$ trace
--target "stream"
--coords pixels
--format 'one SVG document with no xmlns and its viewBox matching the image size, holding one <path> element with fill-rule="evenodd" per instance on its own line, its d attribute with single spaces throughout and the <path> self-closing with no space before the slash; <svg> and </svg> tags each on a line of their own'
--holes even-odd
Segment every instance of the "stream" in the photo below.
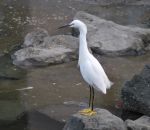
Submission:
<svg viewBox="0 0 150 130">
<path fill-rule="evenodd" d="M 128 6 L 120 5 L 102 6 L 96 1 L 84 0 L 2 0 L 0 3 L 0 73 L 0 130 L 62 130 L 66 120 L 73 114 L 82 109 L 88 106 L 88 101 L 89 89 L 87 84 L 83 80 L 80 74 L 79 69 L 77 66 L 77 60 L 69 63 L 44 67 L 28 69 L 22 69 L 12 64 L 11 55 L 14 51 L 18 49 L 22 43 L 26 34 L 37 28 L 44 28 L 48 31 L 50 35 L 67 34 L 68 32 L 61 31 L 61 32 L 56 31 L 56 28 L 72 20 L 76 12 L 82 10 L 103 18 L 114 21 L 119 24 L 125 25 L 138 26 L 146 28 L 150 28 L 150 6 L 146 5 L 126 5 Z M 149 63 L 150 59 L 150 53 L 139 56 L 117 57 L 110 57 L 95 55 L 104 68 L 110 80 L 114 82 L 112 88 L 108 91 L 107 95 L 103 95 L 97 92 L 95 98 L 95 107 L 106 108 L 114 114 L 121 117 L 123 112 L 121 110 L 117 105 L 120 100 L 120 91 L 125 81 L 130 80 L 134 75 L 139 73 L 143 69 L 144 65 Z"/>
</svg>

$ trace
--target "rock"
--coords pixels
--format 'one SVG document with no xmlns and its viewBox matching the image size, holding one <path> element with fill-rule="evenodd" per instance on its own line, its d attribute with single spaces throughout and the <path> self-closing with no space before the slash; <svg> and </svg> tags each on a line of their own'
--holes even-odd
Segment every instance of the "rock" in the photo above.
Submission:
<svg viewBox="0 0 150 130">
<path fill-rule="evenodd" d="M 150 5 L 150 1 L 148 0 L 134 0 L 137 1 L 133 4 L 136 5 Z"/>
<path fill-rule="evenodd" d="M 75 17 L 83 21 L 87 24 L 88 30 L 87 41 L 88 39 L 89 46 L 94 52 L 98 54 L 113 55 L 136 55 L 143 54 L 145 51 L 150 50 L 150 29 L 144 29 L 136 27 L 130 27 L 119 25 L 111 21 L 104 20 L 92 15 L 82 12 L 78 12 Z M 12 55 L 13 63 L 21 67 L 40 66 L 44 66 L 50 64 L 55 64 L 67 62 L 77 59 L 78 52 L 77 54 L 78 46 L 78 39 L 72 36 L 66 35 L 48 36 L 48 32 L 46 30 L 42 29 L 37 29 L 39 30 L 29 33 L 25 38 L 25 40 L 23 44 L 23 48 L 19 50 Z"/>
<path fill-rule="evenodd" d="M 42 40 L 44 41 L 38 42 L 41 40 L 36 40 L 36 37 L 35 40 L 27 40 L 31 42 L 24 42 L 25 47 L 26 46 L 25 48 L 19 50 L 12 55 L 13 63 L 18 66 L 23 67 L 42 66 L 44 66 L 50 64 L 55 64 L 67 62 L 72 60 L 77 59 L 78 42 L 77 38 L 67 35 L 58 35 L 50 37 L 46 37 Z M 28 39 L 30 38 L 24 38 L 26 39 L 24 40 Z M 31 37 L 31 39 L 35 39 L 33 38 Z M 26 37 L 29 36 L 28 34 Z M 29 43 L 27 44 L 25 44 L 25 43 Z M 37 39 L 39 39 L 38 37 Z"/>
<path fill-rule="evenodd" d="M 27 111 L 22 114 L 19 119 L 25 122 L 23 123 L 25 124 L 29 124 L 24 128 L 28 129 L 37 130 L 62 130 L 64 126 L 64 123 L 56 120 L 51 117 L 48 116 L 35 110 L 29 110 L 31 111 Z M 16 124 L 15 125 L 16 127 Z"/>
<path fill-rule="evenodd" d="M 123 0 L 93 0 L 95 1 L 87 0 L 78 0 L 78 1 L 82 2 L 86 3 L 85 2 L 89 4 L 98 4 L 104 6 L 116 5 L 120 4 L 118 5 L 122 4 L 125 4 L 125 1 Z"/>
<path fill-rule="evenodd" d="M 2 75 L 0 75 L 0 80 L 19 80 L 19 78 L 17 77 L 13 77 Z"/>
<path fill-rule="evenodd" d="M 98 4 L 103 6 L 107 6 L 118 5 L 133 4 L 137 3 L 135 2 L 140 2 L 138 1 L 140 0 L 96 0 L 92 1 L 88 0 L 79 0 L 77 1 L 84 2 L 94 4 Z M 143 3 L 144 0 L 143 0 L 142 0 Z M 149 1 L 147 0 L 145 0 L 145 1 Z M 140 1 L 141 2 L 141 0 Z"/>
<path fill-rule="evenodd" d="M 122 5 L 132 3 L 138 1 L 136 0 L 95 0 L 101 5 L 108 5 L 106 6 L 110 5 L 108 6 L 113 5 L 119 5 L 117 4 Z"/>
<path fill-rule="evenodd" d="M 2 124 L 4 123 L 8 124 L 6 123 L 9 122 L 7 123 L 12 122 L 16 120 L 17 120 L 17 118 L 24 110 L 23 106 L 21 105 L 20 101 L 14 100 L 1 100 L 0 103 L 0 125 L 4 125 Z M 4 94 L 2 93 L 1 95 L 3 96 Z"/>
<path fill-rule="evenodd" d="M 119 118 L 112 114 L 108 111 L 104 109 L 97 109 L 99 108 L 95 109 L 97 113 L 95 116 L 85 116 L 81 115 L 78 113 L 72 116 L 70 120 L 69 119 L 65 126 L 63 130 L 126 130 L 126 128 L 123 121 Z"/>
<path fill-rule="evenodd" d="M 150 117 L 144 116 L 142 116 L 142 117 L 134 121 L 130 120 L 129 119 L 125 121 L 126 127 L 127 125 L 128 130 L 150 130 Z"/>
<path fill-rule="evenodd" d="M 0 52 L 0 57 L 5 56 L 3 55 L 5 54 Z"/>
<path fill-rule="evenodd" d="M 23 47 L 36 46 L 37 46 L 43 43 L 44 42 L 44 38 L 49 36 L 48 32 L 45 30 L 40 28 L 36 30 L 27 34 L 25 37 L 23 45 Z"/>
<path fill-rule="evenodd" d="M 150 41 L 150 29 L 146 29 L 137 27 L 133 27 L 123 26 L 115 23 L 111 21 L 109 21 L 102 19 L 90 14 L 83 12 L 82 13 L 81 11 L 76 14 L 74 19 L 79 19 L 86 23 L 88 30 L 87 38 L 89 45 L 95 53 L 109 55 L 138 55 L 144 52 L 148 48 Z"/>
<path fill-rule="evenodd" d="M 127 110 L 135 111 L 150 116 L 150 65 L 146 65 L 141 74 L 137 75 L 134 76 L 131 81 L 127 81 L 124 85 L 122 89 L 121 95 L 122 95 L 123 104 L 123 108 Z"/>
</svg>

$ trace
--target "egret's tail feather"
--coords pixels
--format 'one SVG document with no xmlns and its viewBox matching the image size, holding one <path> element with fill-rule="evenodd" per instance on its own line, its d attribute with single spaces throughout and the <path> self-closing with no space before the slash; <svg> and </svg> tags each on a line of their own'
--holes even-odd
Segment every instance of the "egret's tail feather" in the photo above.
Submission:
<svg viewBox="0 0 150 130">
<path fill-rule="evenodd" d="M 114 85 L 114 84 L 111 80 L 110 82 L 110 86 Z"/>
<path fill-rule="evenodd" d="M 114 83 L 111 81 L 110 82 L 111 83 L 107 86 L 107 90 L 108 88 L 109 90 Z"/>
</svg>

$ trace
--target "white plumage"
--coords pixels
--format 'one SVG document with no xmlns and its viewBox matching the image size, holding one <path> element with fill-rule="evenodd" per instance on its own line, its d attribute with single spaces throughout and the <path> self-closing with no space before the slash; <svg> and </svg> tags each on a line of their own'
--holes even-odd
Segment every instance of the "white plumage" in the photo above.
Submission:
<svg viewBox="0 0 150 130">
<path fill-rule="evenodd" d="M 85 24 L 82 21 L 78 20 L 73 20 L 70 24 L 60 27 L 61 28 L 67 27 L 71 27 L 79 29 L 80 34 L 79 37 L 79 59 L 78 64 L 80 68 L 80 71 L 82 75 L 84 80 L 89 84 L 90 92 L 89 105 L 89 109 L 85 109 L 79 112 L 82 114 L 90 116 L 96 114 L 96 113 L 97 112 L 93 111 L 94 93 L 94 88 L 99 91 L 105 94 L 106 94 L 106 90 L 110 88 L 113 83 L 109 80 L 104 70 L 101 65 L 98 61 L 89 51 L 87 45 L 86 35 L 87 33 L 87 28 Z"/>
<path fill-rule="evenodd" d="M 89 51 L 87 45 L 86 35 L 87 33 L 87 28 L 85 24 L 81 21 L 79 20 L 75 20 L 70 23 L 70 25 L 71 27 L 78 28 L 80 33 L 79 40 L 79 59 L 78 64 L 80 67 L 80 71 L 84 79 L 89 85 L 94 87 L 96 90 L 100 91 L 105 94 L 106 94 L 106 89 L 109 89 L 113 83 L 109 80 L 101 65 L 98 61 Z"/>
</svg>

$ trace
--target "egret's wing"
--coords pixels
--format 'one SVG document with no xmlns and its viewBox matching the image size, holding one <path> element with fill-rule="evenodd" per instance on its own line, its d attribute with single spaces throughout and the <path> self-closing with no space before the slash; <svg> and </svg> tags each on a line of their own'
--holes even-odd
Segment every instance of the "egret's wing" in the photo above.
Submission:
<svg viewBox="0 0 150 130">
<path fill-rule="evenodd" d="M 91 55 L 90 60 L 91 62 L 92 60 L 92 65 L 93 69 L 95 72 L 96 73 L 98 74 L 96 75 L 101 75 L 102 76 L 104 81 L 106 85 L 106 88 L 109 89 L 113 84 L 114 83 L 110 81 L 107 76 L 103 68 L 96 58 Z"/>
<path fill-rule="evenodd" d="M 104 81 L 103 77 L 100 72 L 101 71 L 96 72 L 93 65 L 94 65 L 92 61 L 91 63 L 90 60 L 86 60 L 80 67 L 81 73 L 85 81 L 86 81 L 96 89 L 99 91 L 104 92 L 102 93 L 106 94 L 106 85 Z"/>
</svg>

